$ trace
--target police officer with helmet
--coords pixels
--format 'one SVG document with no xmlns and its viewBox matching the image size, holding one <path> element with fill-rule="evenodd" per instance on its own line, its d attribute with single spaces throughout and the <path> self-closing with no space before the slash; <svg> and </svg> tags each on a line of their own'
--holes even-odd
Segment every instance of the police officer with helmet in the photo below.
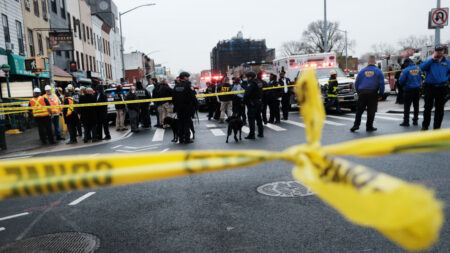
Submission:
<svg viewBox="0 0 450 253">
<path fill-rule="evenodd" d="M 421 72 L 419 68 L 415 65 L 411 59 L 406 58 L 403 65 L 407 66 L 401 73 L 399 80 L 399 85 L 402 86 L 404 99 L 403 98 L 404 106 L 404 119 L 400 126 L 404 126 L 406 127 L 410 126 L 409 122 L 410 110 L 411 103 L 413 104 L 414 112 L 413 125 L 418 126 L 419 103 L 420 97 L 420 89 L 422 81 Z"/>
<path fill-rule="evenodd" d="M 190 74 L 186 72 L 181 72 L 179 78 L 180 76 L 180 82 L 176 84 L 173 90 L 173 94 L 172 99 L 174 106 L 174 110 L 177 114 L 178 120 L 178 131 L 180 143 L 188 144 L 193 142 L 190 138 L 190 126 L 193 126 L 192 118 L 195 113 L 197 102 L 195 94 L 191 87 L 191 84 L 189 80 Z"/>
<path fill-rule="evenodd" d="M 262 102 L 262 86 L 260 87 L 256 79 L 256 73 L 252 71 L 248 71 L 246 75 L 248 81 L 248 85 L 246 90 L 244 94 L 244 102 L 247 106 L 248 113 L 248 117 L 250 132 L 248 136 L 244 139 L 255 139 L 255 120 L 258 126 L 258 137 L 264 137 L 263 130 L 263 125 L 261 116 Z"/>
</svg>

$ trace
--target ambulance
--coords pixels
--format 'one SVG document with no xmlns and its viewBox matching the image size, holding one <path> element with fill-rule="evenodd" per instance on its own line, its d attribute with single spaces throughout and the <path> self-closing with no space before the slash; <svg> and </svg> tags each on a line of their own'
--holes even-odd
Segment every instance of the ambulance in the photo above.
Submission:
<svg viewBox="0 0 450 253">
<path fill-rule="evenodd" d="M 273 60 L 274 69 L 278 74 L 283 71 L 286 73 L 286 77 L 290 79 L 293 82 L 300 76 L 303 70 L 308 69 L 315 69 L 316 73 L 323 95 L 323 101 L 325 104 L 328 100 L 326 93 L 331 70 L 336 70 L 338 74 L 337 80 L 339 84 L 338 97 L 341 107 L 348 108 L 355 112 L 358 96 L 354 86 L 354 79 L 347 77 L 345 73 L 337 66 L 337 57 L 335 53 L 319 53 L 317 54 L 295 55 Z M 295 101 L 294 97 L 291 101 Z"/>
</svg>

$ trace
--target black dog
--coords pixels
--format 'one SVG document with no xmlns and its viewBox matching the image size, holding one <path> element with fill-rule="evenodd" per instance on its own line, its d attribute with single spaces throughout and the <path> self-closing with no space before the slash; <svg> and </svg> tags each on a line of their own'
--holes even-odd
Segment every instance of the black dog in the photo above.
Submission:
<svg viewBox="0 0 450 253">
<path fill-rule="evenodd" d="M 173 118 L 169 117 L 165 117 L 163 121 L 163 125 L 169 125 L 171 128 L 173 132 L 173 137 L 172 142 L 178 142 L 179 138 L 178 131 L 178 119 Z M 193 135 L 193 138 L 191 139 L 195 139 L 195 132 L 193 124 L 191 124 L 190 129 Z"/>
<path fill-rule="evenodd" d="M 229 136 L 234 132 L 234 138 L 237 143 L 238 141 L 237 134 L 239 131 L 239 140 L 242 140 L 242 136 L 241 138 L 242 132 L 243 122 L 240 118 L 234 117 L 229 117 L 228 129 L 227 140 L 226 138 L 226 143 L 228 143 Z"/>
</svg>

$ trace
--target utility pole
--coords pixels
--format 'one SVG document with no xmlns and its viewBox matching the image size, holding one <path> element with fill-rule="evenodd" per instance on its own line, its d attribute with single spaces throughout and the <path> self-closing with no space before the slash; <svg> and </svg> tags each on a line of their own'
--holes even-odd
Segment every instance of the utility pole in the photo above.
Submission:
<svg viewBox="0 0 450 253">
<path fill-rule="evenodd" d="M 440 27 L 436 27 L 435 30 L 435 46 L 439 44 L 440 44 Z M 441 1 L 439 0 L 437 0 L 437 8 L 440 8 L 441 6 Z"/>
<path fill-rule="evenodd" d="M 324 52 L 327 52 L 328 50 L 327 33 L 327 2 L 328 1 L 324 0 L 324 28 L 323 26 L 324 32 L 323 36 L 324 38 Z"/>
</svg>

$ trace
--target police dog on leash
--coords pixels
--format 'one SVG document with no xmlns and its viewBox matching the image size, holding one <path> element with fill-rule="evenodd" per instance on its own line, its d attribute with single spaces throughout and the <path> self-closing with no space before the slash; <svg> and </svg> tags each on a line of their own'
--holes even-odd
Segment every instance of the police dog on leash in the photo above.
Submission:
<svg viewBox="0 0 450 253">
<path fill-rule="evenodd" d="M 242 136 L 241 138 L 242 133 L 243 121 L 239 118 L 233 116 L 228 118 L 229 119 L 227 136 L 226 143 L 228 143 L 229 137 L 232 133 L 233 131 L 234 133 L 234 138 L 237 143 L 238 141 L 237 134 L 239 131 L 239 140 L 242 140 Z"/>
<path fill-rule="evenodd" d="M 173 137 L 172 142 L 178 142 L 179 138 L 178 131 L 178 120 L 180 119 L 176 119 L 171 117 L 165 117 L 163 121 L 163 125 L 169 125 L 173 132 Z M 192 139 L 195 139 L 195 132 L 193 124 L 193 122 L 190 127 L 190 131 L 191 131 L 193 136 Z"/>
</svg>

